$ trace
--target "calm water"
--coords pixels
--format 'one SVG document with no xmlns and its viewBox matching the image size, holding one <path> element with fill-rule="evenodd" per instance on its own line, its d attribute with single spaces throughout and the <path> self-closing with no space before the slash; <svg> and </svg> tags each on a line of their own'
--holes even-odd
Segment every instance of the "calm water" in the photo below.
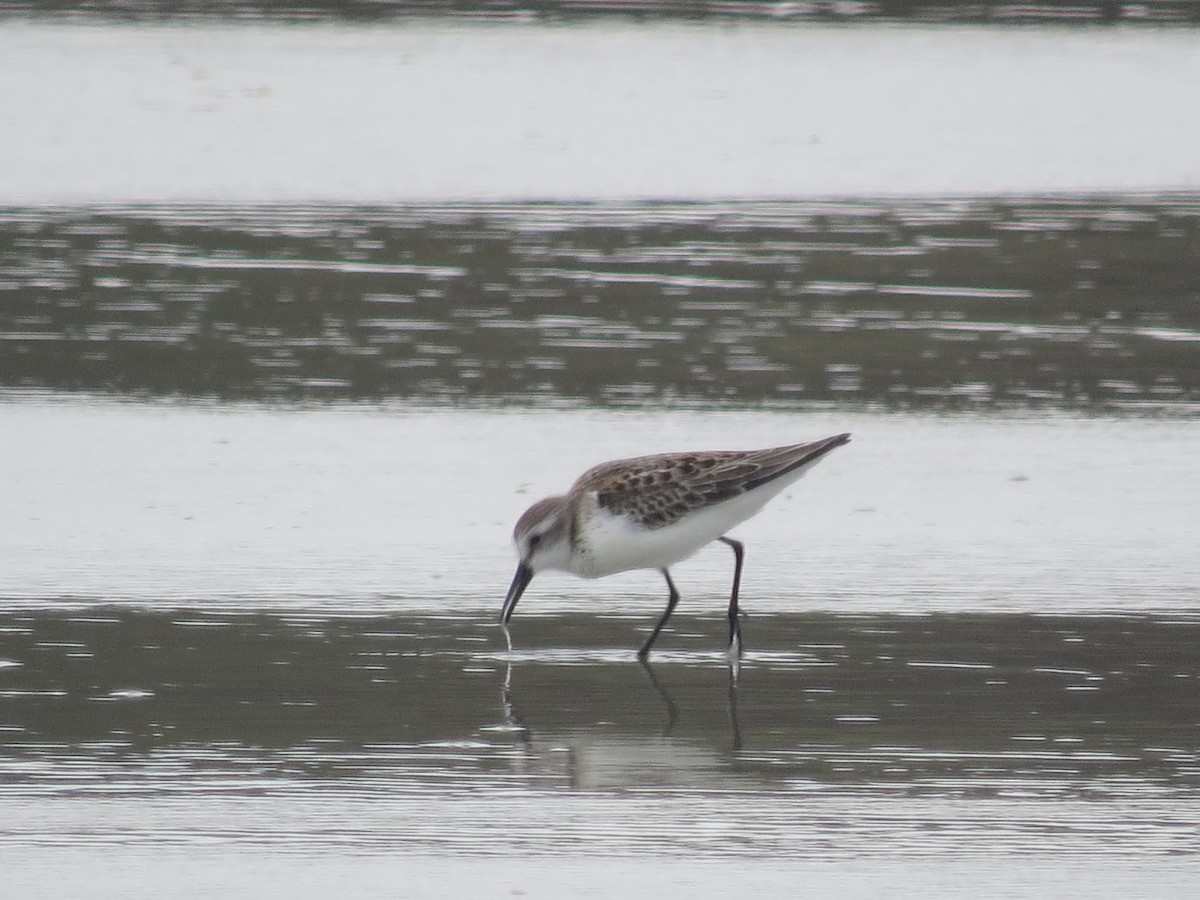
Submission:
<svg viewBox="0 0 1200 900">
<path fill-rule="evenodd" d="M 513 566 L 508 534 L 515 519 L 533 499 L 564 489 L 582 469 L 598 461 L 653 449 L 768 445 L 850 430 L 855 440 L 747 525 L 749 611 L 1064 613 L 1176 613 L 1195 609 L 1200 583 L 1200 527 L 1190 487 L 1200 482 L 1199 430 L 1192 418 L 1085 417 L 1071 414 L 973 415 L 817 411 L 453 410 L 331 408 L 301 409 L 62 400 L 0 403 L 5 439 L 6 473 L 0 594 L 8 608 L 76 607 L 120 600 L 159 611 L 185 607 L 381 613 L 495 611 Z M 661 605 L 661 577 L 644 571 L 588 583 L 546 576 L 522 603 L 523 615 L 586 608 L 647 616 Z M 729 551 L 716 545 L 679 569 L 679 583 L 692 611 L 718 614 L 730 569 Z"/>
<path fill-rule="evenodd" d="M 649 883 L 661 892 L 716 896 L 716 873 L 754 868 L 751 882 L 770 894 L 803 877 L 827 891 L 954 897 L 982 871 L 992 871 L 1001 897 L 1062 889 L 1092 896 L 1182 896 L 1196 871 L 1200 736 L 1200 520 L 1193 509 L 1200 435 L 1190 417 L 832 411 L 483 410 L 152 403 L 35 395 L 0 404 L 8 478 L 0 514 L 0 789 L 7 876 L 37 897 L 116 892 L 130 877 L 183 897 L 214 890 L 319 895 L 350 878 L 364 897 L 395 877 L 435 896 L 466 896 L 481 882 L 548 896 L 588 885 L 615 894 Z M 721 657 L 728 554 L 709 549 L 676 571 L 685 602 L 649 671 L 633 655 L 665 600 L 654 573 L 632 573 L 591 584 L 545 576 L 531 588 L 514 622 L 511 653 L 493 623 L 512 565 L 506 530 L 530 498 L 560 488 L 588 462 L 637 449 L 761 443 L 833 432 L 849 427 L 856 440 L 746 527 L 746 658 L 736 684 Z"/>
<path fill-rule="evenodd" d="M 1195 29 L 1154 28 L 776 25 L 713 26 L 608 22 L 566 26 L 406 22 L 377 26 L 178 23 L 171 25 L 9 23 L 0 35 L 0 120 L 10 124 L 0 145 L 0 203 L 163 202 L 397 202 L 458 200 L 785 197 L 1176 190 L 1200 186 L 1199 54 Z"/>
<path fill-rule="evenodd" d="M 1187 896 L 1200 876 L 1200 427 L 1200 342 L 1194 38 L 1191 32 L 946 29 L 443 28 L 94 27 L 8 24 L 0 32 L 1 114 L 14 123 L 0 150 L 0 841 L 6 890 L 23 897 L 226 896 L 726 896 L 731 881 L 752 894 L 856 897 Z M 666 600 L 655 573 L 629 573 L 595 583 L 540 577 L 522 602 L 509 651 L 493 623 L 513 565 L 507 534 L 520 510 L 599 460 L 653 450 L 761 446 L 846 431 L 855 439 L 737 533 L 747 542 L 745 660 L 736 680 L 720 656 L 731 559 L 718 545 L 676 569 L 684 601 L 649 670 L 633 654 Z"/>
</svg>

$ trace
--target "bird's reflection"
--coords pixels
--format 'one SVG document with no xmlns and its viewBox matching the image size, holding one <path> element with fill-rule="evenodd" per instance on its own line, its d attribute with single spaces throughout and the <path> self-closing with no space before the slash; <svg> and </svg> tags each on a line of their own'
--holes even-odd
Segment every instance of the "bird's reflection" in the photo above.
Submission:
<svg viewBox="0 0 1200 900">
<path fill-rule="evenodd" d="M 729 676 L 727 688 L 728 711 L 732 740 L 732 750 L 736 753 L 742 750 L 742 738 L 738 714 L 739 661 L 735 659 L 729 668 Z"/>
<path fill-rule="evenodd" d="M 666 723 L 662 731 L 662 737 L 670 737 L 675 729 L 678 719 L 678 709 L 673 697 L 664 687 L 657 676 L 655 671 L 648 658 L 639 657 L 639 664 L 648 678 L 650 683 L 663 702 L 666 712 Z"/>
<path fill-rule="evenodd" d="M 740 669 L 739 662 L 736 657 L 731 660 L 728 670 L 727 695 L 727 707 L 731 736 L 731 746 L 735 752 L 742 749 L 742 742 L 738 711 L 738 696 Z M 652 686 L 662 699 L 666 710 L 666 724 L 661 735 L 668 738 L 673 732 L 678 720 L 678 708 L 671 693 L 659 678 L 653 665 L 646 658 L 639 661 Z"/>
<path fill-rule="evenodd" d="M 649 661 L 640 661 L 640 668 L 661 705 L 662 726 L 657 737 L 641 737 L 634 733 L 614 733 L 583 728 L 533 728 L 518 707 L 514 662 L 510 660 L 505 665 L 503 682 L 500 686 L 500 705 L 505 731 L 515 735 L 524 759 L 535 767 L 545 763 L 551 751 L 564 752 L 572 786 L 591 786 L 616 779 L 623 784 L 678 778 L 687 779 L 690 771 L 728 767 L 728 757 L 724 754 L 715 754 L 695 740 L 673 737 L 680 722 L 679 706 L 670 688 L 670 682 Z M 730 750 L 734 754 L 742 749 L 742 733 L 738 719 L 738 667 L 730 666 L 725 694 Z M 564 711 L 545 709 L 547 715 Z"/>
<path fill-rule="evenodd" d="M 512 675 L 513 667 L 511 661 L 506 664 L 505 675 L 501 690 L 501 702 L 504 727 L 518 736 L 522 743 L 528 747 L 533 743 L 530 732 L 516 708 L 512 694 Z M 508 634 L 505 628 L 506 639 Z"/>
</svg>

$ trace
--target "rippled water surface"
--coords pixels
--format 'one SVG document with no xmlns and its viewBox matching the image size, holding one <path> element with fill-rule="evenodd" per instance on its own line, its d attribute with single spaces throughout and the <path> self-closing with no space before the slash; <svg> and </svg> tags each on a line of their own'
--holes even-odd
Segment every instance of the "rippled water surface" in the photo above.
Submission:
<svg viewBox="0 0 1200 900">
<path fill-rule="evenodd" d="M 364 896 L 399 876 L 429 896 L 470 896 L 480 881 L 544 896 L 583 889 L 715 895 L 718 873 L 752 867 L 751 883 L 770 893 L 803 876 L 827 891 L 927 895 L 930 866 L 949 897 L 987 870 L 1007 897 L 1060 886 L 1096 896 L 1177 896 L 1194 877 L 1200 780 L 1199 521 L 1192 506 L 1200 435 L 1188 416 L 844 411 L 414 409 L 408 405 L 307 407 L 122 401 L 35 394 L 1 403 L 7 465 L 0 575 L 0 831 L 9 879 L 35 896 L 69 896 L 72 878 L 47 887 L 44 872 L 88 872 L 90 895 L 113 896 L 130 876 L 174 895 L 272 890 L 318 896 L 350 878 Z M 685 600 L 647 670 L 633 656 L 665 598 L 655 573 L 634 573 L 590 583 L 544 575 L 533 583 L 513 622 L 511 651 L 493 623 L 512 564 L 506 530 L 530 498 L 558 489 L 595 459 L 662 446 L 756 445 L 844 429 L 855 439 L 738 533 L 749 545 L 743 595 L 747 652 L 736 679 L 722 656 L 729 557 L 718 546 L 675 570 Z"/>
<path fill-rule="evenodd" d="M 9 613 L 0 618 L 4 722 L 1 768 L 6 854 L 20 879 L 34 860 L 71 860 L 83 845 L 134 872 L 167 859 L 207 861 L 255 874 L 281 853 L 305 853 L 284 884 L 309 871 L 316 880 L 296 890 L 319 893 L 328 873 L 386 870 L 439 881 L 438 892 L 462 893 L 462 877 L 496 878 L 492 856 L 506 860 L 499 882 L 542 895 L 561 882 L 611 889 L 647 878 L 638 858 L 659 858 L 659 890 L 687 889 L 700 866 L 761 867 L 752 880 L 768 891 L 807 870 L 828 890 L 864 889 L 899 866 L 903 895 L 915 895 L 911 869 L 935 865 L 953 893 L 963 859 L 982 869 L 1013 853 L 1034 883 L 1055 884 L 1068 875 L 1090 893 L 1150 895 L 1124 880 L 1148 863 L 1153 891 L 1178 891 L 1194 873 L 1200 776 L 1197 742 L 1200 621 L 1139 617 L 778 615 L 754 620 L 756 640 L 736 682 L 708 644 L 719 623 L 684 617 L 661 660 L 646 670 L 630 659 L 627 621 L 576 615 L 528 622 L 523 649 L 503 651 L 489 617 L 158 614 L 104 607 L 79 613 Z M 439 876 L 428 855 L 458 857 L 454 873 Z M 624 875 L 605 873 L 605 858 L 629 861 Z"/>
<path fill-rule="evenodd" d="M 115 26 L 9 23 L 0 33 L 1 119 L 16 123 L 0 146 L 0 861 L 5 890 L 20 898 L 268 896 L 602 896 L 1041 897 L 1186 897 L 1200 880 L 1200 318 L 1194 40 L 1188 30 L 551 28 Z M 663 450 L 769 446 L 850 431 L 854 439 L 735 533 L 746 542 L 744 660 L 733 670 L 722 655 L 732 558 L 719 544 L 672 569 L 683 599 L 647 668 L 633 654 L 666 602 L 660 574 L 635 571 L 592 583 L 539 575 L 521 602 L 507 643 L 494 621 L 514 564 L 509 532 L 520 511 L 600 460 Z"/>
<path fill-rule="evenodd" d="M 1185 896 L 1198 874 L 1200 530 L 1195 198 L 1184 197 L 990 201 L 272 208 L 7 209 L 0 222 L 0 442 L 4 462 L 0 531 L 0 834 L 8 883 L 23 896 L 120 896 L 131 879 L 164 896 L 389 893 L 398 878 L 421 896 L 478 896 L 480 884 L 529 895 L 723 895 L 730 873 L 767 896 L 804 881 L 828 896 L 961 896 L 985 876 L 1001 896 Z M 846 431 L 854 440 L 736 533 L 747 541 L 745 658 L 736 682 L 721 653 L 731 558 L 717 545 L 674 570 L 684 599 L 648 670 L 633 655 L 666 600 L 657 573 L 630 573 L 593 583 L 539 576 L 521 603 L 508 651 L 493 621 L 513 564 L 508 529 L 524 507 L 602 459 L 666 449 L 767 446 Z"/>
<path fill-rule="evenodd" d="M 962 896 L 984 872 L 999 896 L 1184 896 L 1198 874 L 1200 554 L 1195 199 L 1188 197 L 1005 201 L 260 208 L 8 209 L 0 221 L 0 434 L 5 478 L 0 516 L 0 831 L 7 882 L 24 896 L 120 896 L 131 879 L 164 896 L 387 893 L 398 878 L 422 896 L 478 896 L 480 884 L 552 898 L 582 891 L 722 896 L 730 872 L 768 896 L 804 880 L 826 895 Z M 855 438 L 738 533 L 749 546 L 743 601 L 748 652 L 736 681 L 721 654 L 730 554 L 714 546 L 674 571 L 685 600 L 649 671 L 632 656 L 666 599 L 657 573 L 631 573 L 592 583 L 539 576 L 521 603 L 509 652 L 493 622 L 513 564 L 507 533 L 522 508 L 602 459 L 666 449 L 767 446 L 843 432 Z"/>
<path fill-rule="evenodd" d="M 1156 198 L 728 203 L 723 204 L 451 205 L 397 208 L 181 208 L 0 211 L 0 383 L 15 386 L 253 398 L 577 399 L 603 403 L 694 400 L 786 404 L 816 400 L 932 406 L 1050 403 L 1059 405 L 1149 408 L 1200 402 L 1200 319 L 1196 297 L 1200 259 L 1200 200 L 1188 195 Z"/>
</svg>

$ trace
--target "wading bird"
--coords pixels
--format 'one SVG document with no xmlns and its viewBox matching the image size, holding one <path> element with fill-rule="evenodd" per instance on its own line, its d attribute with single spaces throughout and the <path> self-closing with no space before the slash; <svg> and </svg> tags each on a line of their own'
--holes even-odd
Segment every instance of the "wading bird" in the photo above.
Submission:
<svg viewBox="0 0 1200 900">
<path fill-rule="evenodd" d="M 738 598 L 744 555 L 744 544 L 726 536 L 727 531 L 760 511 L 764 505 L 830 452 L 851 440 L 847 433 L 812 442 L 760 450 L 667 453 L 606 462 L 587 470 L 564 495 L 535 502 L 519 519 L 512 533 L 520 561 L 502 608 L 500 623 L 506 628 L 517 603 L 537 571 L 556 569 L 589 579 L 634 569 L 656 568 L 664 575 L 669 593 L 666 609 L 637 655 L 644 662 L 680 598 L 668 569 L 716 539 L 728 545 L 736 555 L 728 612 L 731 659 L 739 657 L 742 645 L 738 613 Z"/>
</svg>

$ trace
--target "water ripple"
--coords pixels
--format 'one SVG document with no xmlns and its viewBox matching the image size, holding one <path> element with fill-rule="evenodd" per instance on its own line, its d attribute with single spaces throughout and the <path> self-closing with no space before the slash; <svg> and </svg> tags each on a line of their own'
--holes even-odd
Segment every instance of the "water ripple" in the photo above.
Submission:
<svg viewBox="0 0 1200 900">
<path fill-rule="evenodd" d="M 387 209 L 305 207 L 0 210 L 1 385 L 237 397 L 579 398 L 603 403 L 643 403 L 664 398 L 748 403 L 844 401 L 933 406 L 1041 404 L 1141 409 L 1200 403 L 1200 386 L 1189 354 L 1200 333 L 1192 289 L 1197 241 L 1197 199 L 1187 195 L 1161 198 L 940 201 L 632 204 L 458 204 Z"/>
</svg>

